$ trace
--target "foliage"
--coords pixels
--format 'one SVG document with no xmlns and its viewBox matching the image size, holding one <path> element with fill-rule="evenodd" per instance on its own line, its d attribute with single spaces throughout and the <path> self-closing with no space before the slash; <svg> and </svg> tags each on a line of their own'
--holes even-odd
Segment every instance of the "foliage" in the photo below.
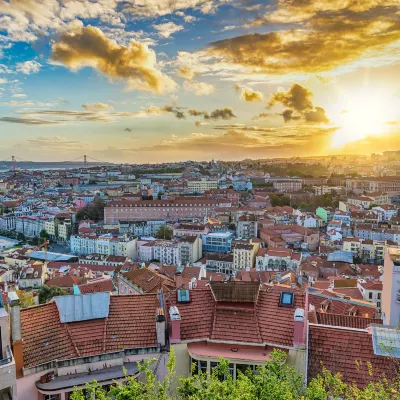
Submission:
<svg viewBox="0 0 400 400">
<path fill-rule="evenodd" d="M 93 201 L 81 209 L 77 212 L 76 217 L 78 221 L 89 219 L 89 220 L 93 220 L 96 222 L 100 221 L 104 219 L 104 210 L 105 204 L 103 200 L 99 198 L 95 198 Z"/>
<path fill-rule="evenodd" d="M 163 174 L 176 173 L 180 173 L 184 170 L 183 169 L 182 167 L 177 167 L 175 168 L 169 168 L 149 169 L 138 169 L 133 171 L 134 174 L 139 177 L 139 176 L 149 174 Z"/>
<path fill-rule="evenodd" d="M 290 198 L 286 196 L 282 195 L 276 195 L 272 194 L 271 196 L 270 194 L 270 200 L 271 204 L 273 207 L 280 206 L 289 206 L 290 204 Z"/>
<path fill-rule="evenodd" d="M 169 240 L 171 239 L 173 235 L 173 231 L 170 227 L 166 225 L 162 225 L 158 230 L 155 235 L 156 238 Z"/>
<path fill-rule="evenodd" d="M 26 308 L 32 306 L 33 306 L 36 304 L 34 300 L 33 294 L 30 292 L 25 291 L 21 290 L 16 290 L 16 292 L 19 298 L 19 303 L 21 308 Z"/>
<path fill-rule="evenodd" d="M 273 187 L 273 183 L 271 182 L 264 182 L 256 181 L 252 181 L 252 186 L 255 187 Z"/>
<path fill-rule="evenodd" d="M 212 369 L 211 374 L 201 372 L 197 374 L 193 364 L 191 376 L 187 378 L 181 377 L 177 379 L 174 372 L 175 362 L 175 356 L 172 349 L 167 366 L 168 374 L 163 382 L 157 381 L 156 375 L 151 368 L 152 361 L 145 361 L 139 365 L 140 378 L 127 377 L 125 384 L 116 383 L 107 393 L 96 381 L 86 384 L 86 390 L 92 399 L 103 400 L 109 399 L 122 400 L 243 400 L 333 400 L 341 399 L 354 400 L 381 400 L 398 399 L 400 395 L 400 382 L 383 379 L 377 383 L 371 383 L 365 388 L 361 389 L 343 382 L 339 374 L 332 374 L 324 368 L 321 375 L 311 380 L 309 384 L 305 385 L 303 378 L 294 367 L 287 365 L 287 354 L 279 350 L 274 350 L 271 354 L 271 361 L 267 361 L 264 366 L 258 367 L 256 374 L 249 369 L 243 373 L 239 370 L 235 381 L 229 371 L 229 364 L 228 360 L 220 359 L 219 365 Z M 71 396 L 71 400 L 84 400 L 85 396 L 82 390 L 76 389 Z"/>
<path fill-rule="evenodd" d="M 65 293 L 60 287 L 56 286 L 52 286 L 42 285 L 39 291 L 39 303 L 42 304 L 46 303 L 52 299 L 53 297 L 58 296 L 65 295 Z"/>
</svg>

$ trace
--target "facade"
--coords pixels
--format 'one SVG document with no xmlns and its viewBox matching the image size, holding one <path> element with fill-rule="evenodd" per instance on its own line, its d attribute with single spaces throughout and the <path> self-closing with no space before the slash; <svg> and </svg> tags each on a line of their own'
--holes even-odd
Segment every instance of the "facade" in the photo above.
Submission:
<svg viewBox="0 0 400 400">
<path fill-rule="evenodd" d="M 302 186 L 302 181 L 300 180 L 275 180 L 272 182 L 273 186 L 278 192 L 285 193 L 295 192 L 296 191 L 301 190 Z"/>
<path fill-rule="evenodd" d="M 234 237 L 234 233 L 229 231 L 222 231 L 218 232 L 212 232 L 205 234 L 201 234 L 202 244 L 202 248 L 203 252 L 222 253 L 227 253 L 231 251 L 232 241 Z"/>
<path fill-rule="evenodd" d="M 120 234 L 132 234 L 138 237 L 150 237 L 155 235 L 161 226 L 165 225 L 166 223 L 165 221 L 155 220 L 146 220 L 144 221 L 118 221 L 118 226 Z"/>
<path fill-rule="evenodd" d="M 384 177 L 372 177 L 366 178 L 346 179 L 346 188 L 348 191 L 352 191 L 359 194 L 364 193 L 374 193 L 378 192 L 387 194 L 389 197 L 396 196 L 400 195 L 400 176 L 386 176 Z"/>
<path fill-rule="evenodd" d="M 255 266 L 257 271 L 284 271 L 290 269 L 295 271 L 298 269 L 302 259 L 301 253 L 296 253 L 291 249 L 281 248 L 283 249 L 268 249 L 262 248 L 258 250 L 256 258 L 256 262 Z"/>
<path fill-rule="evenodd" d="M 210 270 L 225 274 L 232 274 L 233 270 L 233 255 L 231 254 L 210 254 L 207 256 L 206 263 L 206 268 Z"/>
<path fill-rule="evenodd" d="M 254 267 L 258 246 L 254 244 L 236 243 L 238 244 L 234 244 L 232 251 L 233 251 L 233 269 L 236 271 L 240 271 L 244 269 L 250 269 Z"/>
<path fill-rule="evenodd" d="M 112 224 L 122 221 L 163 220 L 168 221 L 177 221 L 181 219 L 197 218 L 203 220 L 208 217 L 213 215 L 218 203 L 216 200 L 204 199 L 198 199 L 186 198 L 188 199 L 166 200 L 153 200 L 131 201 L 117 201 L 106 204 L 104 213 L 105 223 Z"/>
<path fill-rule="evenodd" d="M 111 233 L 99 236 L 95 235 L 75 235 L 71 236 L 70 241 L 71 252 L 78 255 L 85 254 L 91 254 L 95 253 L 105 255 L 125 256 L 132 259 L 136 259 L 136 246 L 137 238 L 130 236 L 113 236 Z"/>
<path fill-rule="evenodd" d="M 398 326 L 400 323 L 400 249 L 388 247 L 385 252 L 383 281 L 382 300 L 382 318 L 385 325 L 394 326 Z"/>
<path fill-rule="evenodd" d="M 259 282 L 211 282 L 208 288 L 189 291 L 190 302 L 180 302 L 176 294 L 169 297 L 167 302 L 170 342 L 176 355 L 176 375 L 185 377 L 190 375 L 192 363 L 195 368 L 204 372 L 210 372 L 213 367 L 217 365 L 221 357 L 228 360 L 231 374 L 235 379 L 239 371 L 244 371 L 249 367 L 253 369 L 265 363 L 273 349 L 281 349 L 288 354 L 288 363 L 304 375 L 306 369 L 305 330 L 307 318 L 304 307 L 306 295 L 288 290 L 287 299 L 291 301 L 288 307 L 282 303 L 281 291 L 270 290 L 261 291 Z"/>
<path fill-rule="evenodd" d="M 19 287 L 22 289 L 37 289 L 41 287 L 45 282 L 47 269 L 46 264 L 42 264 L 41 262 L 37 262 L 33 264 L 28 266 L 27 266 L 22 269 L 21 274 L 19 280 Z"/>
<path fill-rule="evenodd" d="M 318 207 L 316 211 L 316 215 L 322 219 L 326 224 L 328 223 L 333 219 L 334 215 L 334 210 L 330 208 L 326 207 Z"/>
<path fill-rule="evenodd" d="M 362 294 L 365 300 L 376 304 L 378 314 L 381 314 L 382 298 L 382 293 L 383 285 L 381 281 L 369 280 L 370 281 L 359 280 L 357 284 L 358 288 Z"/>
<path fill-rule="evenodd" d="M 190 193 L 204 193 L 205 191 L 218 188 L 218 180 L 211 180 L 204 178 L 203 178 L 199 180 L 188 180 L 186 184 L 187 184 L 187 191 Z"/>
<path fill-rule="evenodd" d="M 102 386 L 124 381 L 126 374 L 134 376 L 138 373 L 137 363 L 147 358 L 160 357 L 160 351 L 166 343 L 165 330 L 165 319 L 160 311 L 163 304 L 155 293 L 141 296 L 110 296 L 109 292 L 56 297 L 53 302 L 19 311 L 18 303 L 12 307 L 11 318 L 13 344 L 13 350 L 16 362 L 18 400 L 48 400 L 52 399 L 67 400 L 75 387 L 84 387 L 87 381 L 96 379 Z M 87 307 L 85 313 L 81 312 L 84 303 Z"/>
<path fill-rule="evenodd" d="M 244 215 L 238 218 L 237 227 L 237 237 L 242 239 L 244 240 L 248 240 L 252 238 L 257 237 L 258 233 L 258 220 L 255 215 Z"/>
</svg>

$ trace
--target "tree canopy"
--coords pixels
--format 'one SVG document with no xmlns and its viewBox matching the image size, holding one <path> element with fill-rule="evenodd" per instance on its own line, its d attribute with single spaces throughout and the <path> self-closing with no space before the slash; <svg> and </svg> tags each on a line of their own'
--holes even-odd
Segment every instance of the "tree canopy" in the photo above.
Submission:
<svg viewBox="0 0 400 400">
<path fill-rule="evenodd" d="M 39 303 L 42 304 L 46 303 L 56 296 L 65 295 L 65 293 L 60 287 L 56 286 L 50 286 L 44 285 L 40 288 L 39 293 Z"/>
<path fill-rule="evenodd" d="M 328 400 L 332 399 L 363 400 L 376 400 L 396 399 L 400 398 L 400 385 L 399 380 L 390 381 L 383 379 L 377 383 L 371 383 L 363 389 L 344 383 L 339 374 L 333 374 L 324 369 L 321 375 L 313 379 L 306 385 L 302 376 L 298 374 L 295 368 L 287 364 L 287 354 L 279 350 L 274 350 L 271 354 L 271 361 L 267 361 L 264 366 L 258 367 L 256 373 L 249 369 L 242 372 L 238 371 L 236 380 L 230 374 L 228 361 L 221 358 L 218 365 L 209 374 L 196 371 L 195 366 L 192 367 L 192 375 L 188 377 L 176 377 L 174 370 L 175 364 L 175 352 L 171 351 L 167 366 L 168 372 L 163 382 L 158 381 L 149 361 L 145 361 L 139 365 L 140 380 L 133 377 L 127 377 L 124 384 L 116 383 L 107 392 L 96 381 L 86 384 L 87 398 L 81 389 L 76 389 L 72 395 L 70 400 L 82 400 L 89 398 L 100 400 L 112 399 L 119 400 L 283 400 Z M 365 373 L 373 374 L 371 371 Z"/>
<path fill-rule="evenodd" d="M 169 240 L 171 239 L 173 235 L 173 231 L 170 227 L 166 225 L 162 225 L 158 230 L 155 235 L 156 238 Z"/>
<path fill-rule="evenodd" d="M 105 204 L 103 200 L 99 198 L 95 198 L 93 201 L 81 209 L 77 212 L 76 217 L 78 221 L 89 219 L 89 220 L 100 221 L 104 219 L 104 210 Z"/>
</svg>

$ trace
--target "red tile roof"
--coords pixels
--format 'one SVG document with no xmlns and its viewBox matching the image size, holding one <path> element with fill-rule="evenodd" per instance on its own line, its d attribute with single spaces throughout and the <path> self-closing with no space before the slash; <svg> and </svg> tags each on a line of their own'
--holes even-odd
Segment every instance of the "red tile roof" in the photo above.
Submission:
<svg viewBox="0 0 400 400">
<path fill-rule="evenodd" d="M 309 331 L 309 347 L 308 370 L 308 378 L 312 379 L 322 372 L 322 367 L 326 368 L 333 373 L 341 372 L 344 382 L 349 383 L 355 383 L 361 387 L 365 387 L 370 381 L 377 381 L 381 379 L 383 374 L 391 378 L 395 368 L 395 363 L 390 357 L 376 356 L 373 351 L 372 336 L 366 331 L 321 326 L 311 324 Z M 372 376 L 368 372 L 368 367 L 369 363 L 372 367 Z"/>
<path fill-rule="evenodd" d="M 99 278 L 101 279 L 96 279 L 85 284 L 81 285 L 79 285 L 79 289 L 81 294 L 91 293 L 102 292 L 114 292 L 115 288 L 111 279 L 107 279 Z"/>
<path fill-rule="evenodd" d="M 98 354 L 120 350 L 124 348 L 134 348 L 153 347 L 157 346 L 155 319 L 155 311 L 158 305 L 157 295 L 153 294 L 137 295 L 111 296 L 108 318 L 68 323 L 61 323 L 55 301 L 47 304 L 21 310 L 21 320 L 23 343 L 24 368 L 31 367 L 57 359 L 60 360 Z"/>
<path fill-rule="evenodd" d="M 222 341 L 234 341 L 248 343 L 267 343 L 284 346 L 293 346 L 293 335 L 294 313 L 296 308 L 304 308 L 305 300 L 305 294 L 297 291 L 295 295 L 295 303 L 293 307 L 279 307 L 281 289 L 271 288 L 259 292 L 256 303 L 244 303 L 216 302 L 211 290 L 208 286 L 204 289 L 192 290 L 190 303 L 177 303 L 176 293 L 172 292 L 167 300 L 167 306 L 177 305 L 181 318 L 181 340 L 211 339 Z M 292 290 L 285 288 L 285 292 Z"/>
<path fill-rule="evenodd" d="M 383 324 L 381 319 L 368 318 L 353 316 L 336 314 L 316 312 L 317 322 L 322 325 L 326 325 L 339 326 L 353 328 L 362 329 L 366 329 L 369 325 L 374 324 Z"/>
</svg>

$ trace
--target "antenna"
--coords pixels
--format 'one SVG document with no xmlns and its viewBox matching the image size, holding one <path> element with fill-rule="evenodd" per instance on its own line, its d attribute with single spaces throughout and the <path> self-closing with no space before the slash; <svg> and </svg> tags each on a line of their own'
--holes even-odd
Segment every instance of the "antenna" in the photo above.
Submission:
<svg viewBox="0 0 400 400">
<path fill-rule="evenodd" d="M 84 167 L 87 168 L 87 155 L 85 155 L 83 156 L 84 160 Z"/>
</svg>

